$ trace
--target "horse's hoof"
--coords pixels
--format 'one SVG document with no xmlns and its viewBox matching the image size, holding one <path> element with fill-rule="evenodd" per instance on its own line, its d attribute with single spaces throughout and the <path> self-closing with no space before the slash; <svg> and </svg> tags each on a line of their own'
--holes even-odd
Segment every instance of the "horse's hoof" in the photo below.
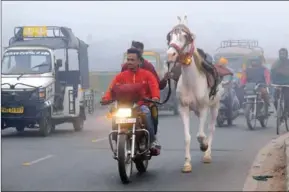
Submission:
<svg viewBox="0 0 289 192">
<path fill-rule="evenodd" d="M 211 156 L 204 156 L 203 159 L 203 163 L 207 164 L 211 163 L 212 160 Z"/>
<path fill-rule="evenodd" d="M 184 165 L 184 167 L 182 169 L 182 173 L 188 173 L 192 172 L 192 167 L 189 163 L 188 165 Z"/>
<path fill-rule="evenodd" d="M 207 151 L 208 147 L 208 144 L 200 144 L 200 150 L 203 152 Z"/>
</svg>

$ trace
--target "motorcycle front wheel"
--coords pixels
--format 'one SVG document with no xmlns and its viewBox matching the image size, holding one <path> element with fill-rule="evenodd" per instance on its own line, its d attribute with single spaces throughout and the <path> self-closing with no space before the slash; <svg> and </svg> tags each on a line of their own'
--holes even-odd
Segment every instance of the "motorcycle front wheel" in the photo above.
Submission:
<svg viewBox="0 0 289 192">
<path fill-rule="evenodd" d="M 118 161 L 118 165 L 119 175 L 121 179 L 122 183 L 126 184 L 130 182 L 131 176 L 132 174 L 133 162 L 131 158 L 131 144 L 128 135 L 124 134 L 120 134 L 118 137 L 118 149 L 117 153 Z"/>
<path fill-rule="evenodd" d="M 256 126 L 256 122 L 257 120 L 254 114 L 254 109 L 252 104 L 246 104 L 245 107 L 245 116 L 248 128 L 251 130 L 254 130 Z"/>
</svg>

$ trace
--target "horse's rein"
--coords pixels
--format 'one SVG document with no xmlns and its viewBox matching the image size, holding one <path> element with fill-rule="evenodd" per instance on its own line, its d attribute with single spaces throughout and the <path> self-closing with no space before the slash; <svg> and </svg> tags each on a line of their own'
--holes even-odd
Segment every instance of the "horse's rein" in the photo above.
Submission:
<svg viewBox="0 0 289 192">
<path fill-rule="evenodd" d="M 188 28 L 184 25 L 180 25 L 182 24 L 175 26 L 167 35 L 168 46 L 173 48 L 177 51 L 179 55 L 181 55 L 186 47 L 192 43 L 193 43 L 194 40 L 191 33 Z M 170 44 L 170 36 L 171 34 L 176 32 L 176 30 L 179 30 L 185 32 L 187 36 L 186 41 L 183 47 L 181 48 L 175 44 Z M 171 93 L 171 81 L 172 80 L 168 79 L 168 89 L 169 87 L 168 93 L 166 99 L 162 102 L 159 104 L 164 104 L 169 100 Z M 191 55 L 194 50 L 193 45 L 190 51 L 190 52 Z M 167 68 L 170 69 L 170 62 L 167 62 Z M 174 61 L 174 66 L 176 66 L 177 60 L 175 63 Z M 173 68 L 169 71 L 171 73 Z"/>
</svg>

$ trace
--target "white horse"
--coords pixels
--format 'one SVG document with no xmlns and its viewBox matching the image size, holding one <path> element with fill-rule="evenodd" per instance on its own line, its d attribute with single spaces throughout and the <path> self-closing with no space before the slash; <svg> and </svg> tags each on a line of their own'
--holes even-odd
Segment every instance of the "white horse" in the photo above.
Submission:
<svg viewBox="0 0 289 192">
<path fill-rule="evenodd" d="M 216 95 L 210 99 L 209 96 L 211 89 L 208 85 L 208 81 L 204 70 L 202 70 L 202 59 L 194 45 L 195 35 L 191 33 L 187 25 L 187 15 L 183 19 L 178 17 L 179 22 L 167 36 L 168 43 L 169 47 L 167 51 L 167 59 L 170 64 L 170 70 L 175 66 L 181 66 L 181 75 L 177 84 L 177 97 L 180 104 L 179 107 L 179 111 L 184 125 L 185 141 L 185 162 L 181 172 L 192 172 L 190 148 L 191 139 L 190 130 L 190 110 L 194 111 L 199 118 L 200 122 L 199 126 L 199 130 L 197 134 L 197 139 L 200 144 L 200 149 L 204 152 L 203 161 L 205 163 L 210 163 L 212 158 L 211 155 L 211 149 L 215 127 L 221 95 L 224 91 L 222 86 L 218 85 Z M 211 120 L 209 126 L 209 135 L 207 139 L 204 129 L 209 110 L 211 114 Z"/>
</svg>

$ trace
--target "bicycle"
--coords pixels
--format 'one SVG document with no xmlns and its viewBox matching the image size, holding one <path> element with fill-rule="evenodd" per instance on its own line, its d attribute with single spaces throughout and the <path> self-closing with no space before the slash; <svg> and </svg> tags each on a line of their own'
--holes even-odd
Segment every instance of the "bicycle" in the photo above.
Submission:
<svg viewBox="0 0 289 192">
<path fill-rule="evenodd" d="M 277 107 L 276 111 L 277 115 L 276 124 L 276 129 L 277 135 L 279 135 L 279 131 L 282 124 L 283 124 L 284 122 L 287 133 L 289 131 L 288 124 L 287 119 L 288 121 L 288 111 L 284 111 L 285 105 L 284 94 L 283 89 L 284 87 L 289 88 L 289 85 L 282 85 L 272 84 L 272 85 L 276 90 L 274 91 L 279 91 L 279 94 L 277 94 Z"/>
</svg>

